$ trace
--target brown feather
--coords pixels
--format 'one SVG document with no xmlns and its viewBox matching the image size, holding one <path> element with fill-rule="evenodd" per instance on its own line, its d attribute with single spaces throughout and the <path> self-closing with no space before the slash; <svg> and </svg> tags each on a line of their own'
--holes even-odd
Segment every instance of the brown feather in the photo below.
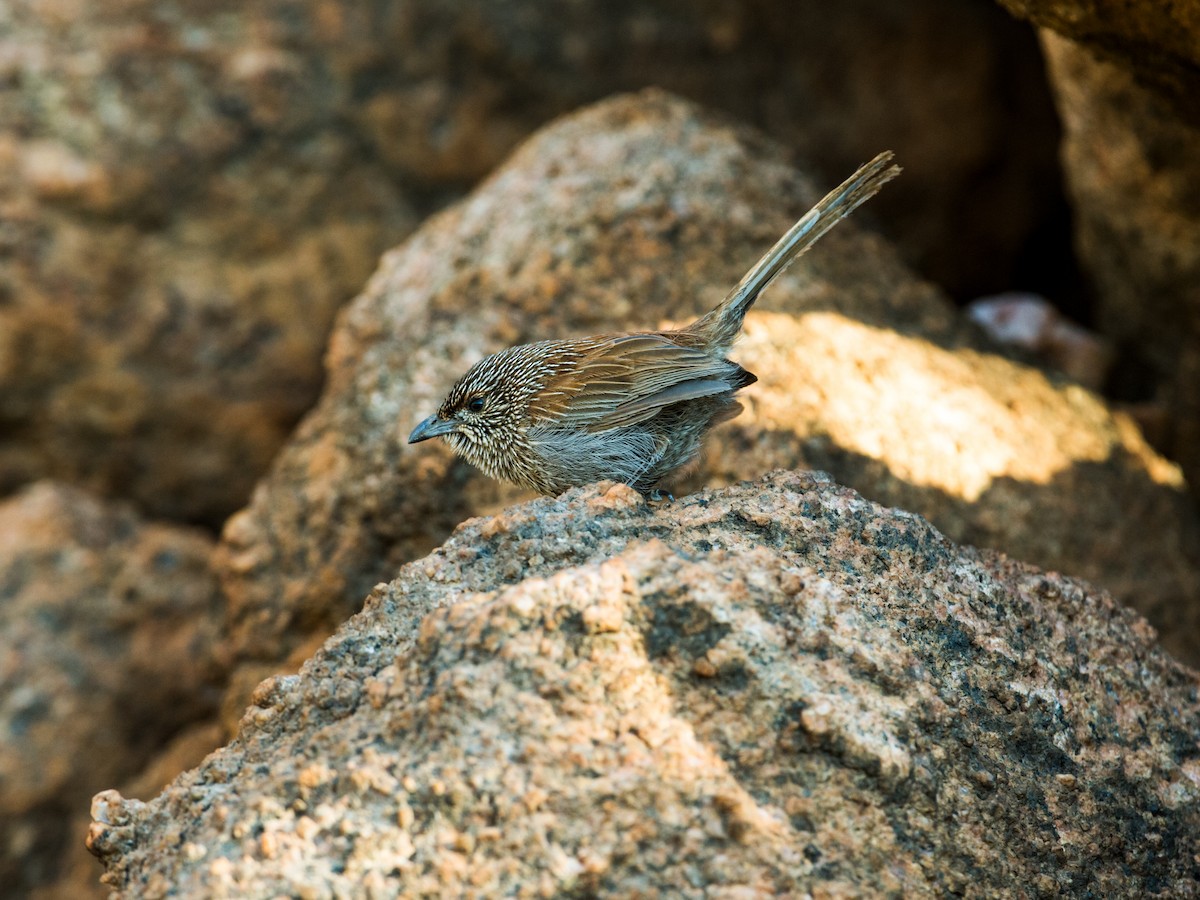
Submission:
<svg viewBox="0 0 1200 900">
<path fill-rule="evenodd" d="M 739 366 L 724 359 L 716 359 L 699 349 L 681 346 L 660 332 L 601 337 L 583 351 L 575 367 L 546 381 L 529 406 L 529 419 L 533 424 L 551 417 L 562 425 L 596 431 L 633 424 L 650 418 L 666 405 L 730 390 L 726 380 Z M 704 384 L 690 391 L 681 389 L 689 384 Z"/>
</svg>

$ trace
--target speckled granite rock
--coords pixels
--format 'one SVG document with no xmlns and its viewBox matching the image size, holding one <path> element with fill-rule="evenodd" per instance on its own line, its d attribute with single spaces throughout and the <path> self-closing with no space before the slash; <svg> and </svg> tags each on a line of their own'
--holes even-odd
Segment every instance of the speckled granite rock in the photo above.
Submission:
<svg viewBox="0 0 1200 900">
<path fill-rule="evenodd" d="M 1151 451 L 1129 418 L 1111 413 L 1100 398 L 1079 387 L 1048 379 L 1042 372 L 992 354 L 941 346 L 924 339 L 870 326 L 834 311 L 797 314 L 751 313 L 734 356 L 761 377 L 743 414 L 711 442 L 703 466 L 680 489 L 732 482 L 758 471 L 798 464 L 825 471 L 883 503 L 924 513 L 957 540 L 1000 549 L 1018 559 L 1089 576 L 1148 616 L 1159 629 L 1165 646 L 1186 662 L 1200 663 L 1200 529 L 1178 469 Z M 1161 522 L 1171 523 L 1169 534 L 1157 531 Z"/>
<path fill-rule="evenodd" d="M 441 442 L 405 446 L 411 427 L 433 409 L 450 383 L 484 353 L 525 340 L 685 321 L 714 303 L 820 193 L 759 136 L 708 117 L 691 105 L 654 92 L 607 101 L 543 130 L 467 200 L 425 225 L 406 245 L 389 254 L 366 290 L 345 312 L 331 344 L 327 389 L 245 511 L 229 520 L 217 558 L 230 610 L 230 653 L 248 659 L 278 661 L 315 632 L 329 632 L 353 610 L 371 585 L 438 543 L 461 520 L 516 496 L 453 459 Z M 970 333 L 937 291 L 912 277 L 882 240 L 861 232 L 854 221 L 843 224 L 763 296 L 742 347 L 761 381 L 747 391 L 747 411 L 711 442 L 713 453 L 689 486 L 753 476 L 777 466 L 819 465 L 870 496 L 921 511 L 955 536 L 1014 550 L 1045 566 L 1089 576 L 1152 613 L 1180 650 L 1198 634 L 1197 521 L 1173 468 L 1151 454 L 1135 430 L 1082 390 L 973 349 Z"/>
<path fill-rule="evenodd" d="M 917 516 L 876 506 L 819 475 L 777 472 L 764 479 L 651 507 L 625 485 L 594 485 L 466 523 L 437 552 L 402 569 L 297 675 L 264 682 L 234 741 L 148 804 L 107 792 L 96 797 L 90 842 L 117 897 L 574 896 L 1196 896 L 1200 878 L 1200 705 L 1197 676 L 1162 652 L 1142 618 L 1082 583 L 952 544 Z"/>
<path fill-rule="evenodd" d="M 1074 205 L 1078 250 L 1096 287 L 1099 301 L 1099 324 L 1123 348 L 1126 376 L 1139 400 L 1156 402 L 1166 413 L 1155 438 L 1168 454 L 1179 461 L 1194 488 L 1200 481 L 1200 165 L 1200 109 L 1187 117 L 1134 80 L 1126 70 L 1094 58 L 1089 50 L 1046 31 L 1043 40 L 1065 128 L 1064 163 Z"/>
<path fill-rule="evenodd" d="M 75 489 L 40 482 L 0 505 L 0 883 L 15 894 L 56 876 L 64 848 L 84 835 L 69 828 L 70 819 L 96 790 L 128 778 L 183 724 L 210 713 L 216 702 L 214 645 L 221 611 L 216 582 L 208 567 L 212 540 L 188 529 L 145 523 L 123 506 L 107 506 Z"/>
<path fill-rule="evenodd" d="M 1152 0 L 1124 0 L 1120 2 L 1099 2 L 1095 0 L 998 0 L 1012 13 L 1088 46 L 1092 51 L 1118 64 L 1190 115 L 1200 114 L 1200 7 L 1193 3 L 1163 3 Z"/>
<path fill-rule="evenodd" d="M 403 237 L 423 215 L 489 172 L 522 136 L 551 117 L 618 90 L 660 83 L 761 124 L 838 175 L 885 144 L 905 153 L 910 178 L 880 205 L 913 254 L 947 277 L 1005 282 L 1028 232 L 1045 212 L 1043 179 L 1052 163 L 1053 128 L 1030 36 L 986 4 L 925 0 L 898 13 L 887 0 L 864 0 L 846 8 L 765 0 L 735 5 L 672 0 L 610 0 L 564 4 L 431 0 L 397 3 L 134 0 L 100 3 L 16 0 L 0 7 L 0 494 L 46 475 L 131 499 L 157 515 L 219 523 L 246 501 L 252 486 L 320 387 L 320 357 L 335 310 L 359 289 L 383 249 Z M 964 267 L 965 242 L 988 247 Z"/>
</svg>

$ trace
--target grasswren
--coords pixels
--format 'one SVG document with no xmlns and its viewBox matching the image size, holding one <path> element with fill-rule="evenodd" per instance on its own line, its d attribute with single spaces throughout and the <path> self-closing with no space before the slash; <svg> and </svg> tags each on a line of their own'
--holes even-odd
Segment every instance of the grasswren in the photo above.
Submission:
<svg viewBox="0 0 1200 900">
<path fill-rule="evenodd" d="M 436 413 L 420 422 L 409 436 L 409 444 L 443 436 L 457 453 L 490 475 L 549 495 L 571 487 L 605 479 L 621 481 L 656 497 L 659 480 L 695 457 L 708 430 L 741 412 L 734 393 L 757 380 L 755 376 L 725 356 L 740 332 L 746 312 L 770 282 L 836 224 L 900 172 L 887 151 L 866 164 L 804 215 L 748 272 L 717 307 L 680 330 L 619 333 L 532 343 L 506 349 L 478 361 L 453 385 Z"/>
</svg>

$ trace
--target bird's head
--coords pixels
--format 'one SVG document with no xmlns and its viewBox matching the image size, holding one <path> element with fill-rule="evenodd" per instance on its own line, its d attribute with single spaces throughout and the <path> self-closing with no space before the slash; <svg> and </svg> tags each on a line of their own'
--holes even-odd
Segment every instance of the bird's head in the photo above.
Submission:
<svg viewBox="0 0 1200 900">
<path fill-rule="evenodd" d="M 408 442 L 415 443 L 435 437 L 444 437 L 455 451 L 486 470 L 496 468 L 487 464 L 489 456 L 504 452 L 513 446 L 526 420 L 529 402 L 541 384 L 536 365 L 536 345 L 525 345 L 508 349 L 484 358 L 469 369 L 453 386 L 435 413 L 419 423 L 409 437 Z"/>
</svg>

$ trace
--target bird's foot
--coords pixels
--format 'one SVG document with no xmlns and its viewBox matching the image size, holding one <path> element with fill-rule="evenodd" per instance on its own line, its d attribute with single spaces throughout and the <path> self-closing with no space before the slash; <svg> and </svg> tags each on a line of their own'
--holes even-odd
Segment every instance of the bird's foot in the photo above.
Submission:
<svg viewBox="0 0 1200 900">
<path fill-rule="evenodd" d="M 647 500 L 652 503 L 671 502 L 675 500 L 674 496 L 669 492 L 664 492 L 657 488 L 653 488 L 646 496 Z"/>
</svg>

